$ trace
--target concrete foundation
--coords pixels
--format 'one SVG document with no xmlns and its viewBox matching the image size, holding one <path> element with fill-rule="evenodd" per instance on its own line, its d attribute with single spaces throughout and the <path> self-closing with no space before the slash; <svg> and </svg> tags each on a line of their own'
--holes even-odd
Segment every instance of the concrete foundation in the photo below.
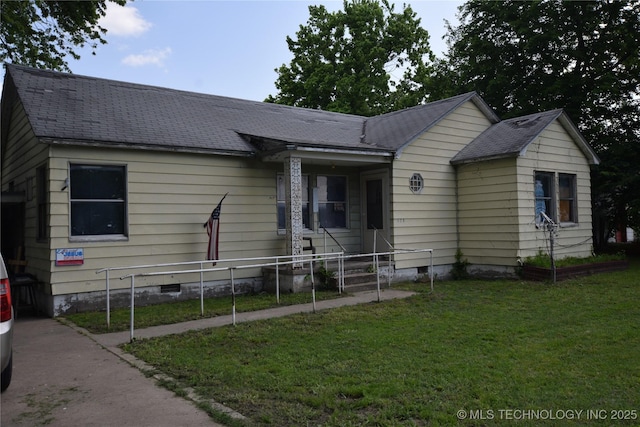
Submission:
<svg viewBox="0 0 640 427">
<path fill-rule="evenodd" d="M 106 310 L 106 291 L 79 293 L 51 296 L 40 295 L 38 299 L 39 310 L 51 317 L 73 313 Z M 142 306 L 177 301 L 200 299 L 200 283 L 187 283 L 178 285 L 168 291 L 161 286 L 151 286 L 135 288 L 134 302 L 136 306 Z M 229 280 L 223 281 L 211 281 L 203 283 L 203 294 L 205 298 L 221 297 L 231 295 L 231 285 Z M 263 287 L 261 278 L 249 278 L 235 281 L 235 294 L 247 294 L 261 292 Z M 131 300 L 131 289 L 110 290 L 110 309 L 121 308 L 129 308 Z"/>
</svg>

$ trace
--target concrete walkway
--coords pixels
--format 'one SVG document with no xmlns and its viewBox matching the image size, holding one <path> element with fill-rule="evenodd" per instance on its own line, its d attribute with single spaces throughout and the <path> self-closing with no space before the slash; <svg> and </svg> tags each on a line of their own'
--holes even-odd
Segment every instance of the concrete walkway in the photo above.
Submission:
<svg viewBox="0 0 640 427">
<path fill-rule="evenodd" d="M 217 426 L 206 413 L 198 409 L 193 402 L 198 397 L 190 394 L 190 399 L 182 398 L 156 384 L 156 379 L 146 377 L 140 369 L 150 368 L 143 362 L 120 350 L 118 346 L 131 340 L 129 331 L 95 336 L 82 329 L 52 319 L 22 317 L 16 322 L 14 340 L 14 371 L 11 385 L 0 397 L 1 426 L 157 426 Z M 140 339 L 232 324 L 233 318 L 229 315 L 171 325 L 166 325 L 134 331 L 134 338 Z M 312 303 L 236 314 L 236 323 L 285 316 L 296 313 L 313 312 Z M 377 291 L 368 291 L 337 299 L 316 302 L 316 311 L 378 301 Z M 380 301 L 411 296 L 412 292 L 390 289 L 380 292 Z M 230 411 L 230 416 L 241 416 Z"/>
</svg>

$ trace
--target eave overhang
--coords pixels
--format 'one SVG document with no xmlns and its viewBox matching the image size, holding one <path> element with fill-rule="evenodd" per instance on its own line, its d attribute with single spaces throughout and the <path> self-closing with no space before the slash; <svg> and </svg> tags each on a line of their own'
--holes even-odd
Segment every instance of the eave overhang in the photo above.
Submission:
<svg viewBox="0 0 640 427">
<path fill-rule="evenodd" d="M 56 138 L 52 137 L 39 137 L 39 140 L 44 143 L 54 145 L 65 145 L 70 146 L 118 149 L 143 150 L 162 152 L 175 152 L 199 154 L 220 155 L 246 157 L 254 157 L 256 152 L 213 149 L 202 147 L 193 147 L 171 146 L 143 143 L 128 143 L 109 141 L 104 141 L 77 139 Z"/>
<path fill-rule="evenodd" d="M 257 156 L 265 162 L 281 162 L 290 157 L 300 157 L 305 163 L 318 164 L 329 164 L 333 166 L 340 165 L 346 166 L 350 165 L 383 164 L 390 164 L 393 160 L 394 154 L 390 152 L 375 152 L 359 150 L 345 150 L 329 148 L 325 148 L 298 146 L 294 144 L 289 144 L 284 150 L 272 151 L 268 153 L 261 153 Z"/>
</svg>

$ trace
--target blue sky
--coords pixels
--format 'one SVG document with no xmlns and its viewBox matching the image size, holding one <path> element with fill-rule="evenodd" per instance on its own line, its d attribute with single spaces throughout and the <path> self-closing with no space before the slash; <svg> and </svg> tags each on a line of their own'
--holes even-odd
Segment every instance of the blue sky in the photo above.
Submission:
<svg viewBox="0 0 640 427">
<path fill-rule="evenodd" d="M 323 4 L 330 10 L 342 9 L 342 1 L 304 1 L 300 0 L 278 1 L 181 1 L 137 0 L 122 8 L 109 2 L 107 15 L 101 23 L 108 31 L 106 38 L 108 44 L 99 46 L 94 57 L 89 50 L 81 50 L 81 60 L 69 60 L 72 73 L 211 94 L 262 101 L 270 94 L 276 94 L 275 82 L 278 74 L 273 70 L 293 58 L 286 45 L 286 36 L 294 37 L 300 25 L 307 24 L 309 4 Z M 408 1 L 431 36 L 430 41 L 432 50 L 440 57 L 446 46 L 442 38 L 445 32 L 445 19 L 457 24 L 455 16 L 461 1 L 430 0 Z M 403 2 L 390 1 L 396 4 L 396 10 L 400 12 Z"/>
</svg>

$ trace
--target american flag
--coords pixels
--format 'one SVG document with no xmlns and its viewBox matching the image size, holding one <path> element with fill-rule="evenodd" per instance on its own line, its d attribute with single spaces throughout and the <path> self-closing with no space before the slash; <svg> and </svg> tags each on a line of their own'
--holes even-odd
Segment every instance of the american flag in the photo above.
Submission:
<svg viewBox="0 0 640 427">
<path fill-rule="evenodd" d="M 221 209 L 221 205 L 224 199 L 228 193 L 220 200 L 220 201 L 216 207 L 212 212 L 208 221 L 204 225 L 206 228 L 209 238 L 207 252 L 207 260 L 216 260 L 220 258 L 218 258 L 219 236 L 219 221 Z M 217 263 L 213 263 L 214 266 Z"/>
</svg>

